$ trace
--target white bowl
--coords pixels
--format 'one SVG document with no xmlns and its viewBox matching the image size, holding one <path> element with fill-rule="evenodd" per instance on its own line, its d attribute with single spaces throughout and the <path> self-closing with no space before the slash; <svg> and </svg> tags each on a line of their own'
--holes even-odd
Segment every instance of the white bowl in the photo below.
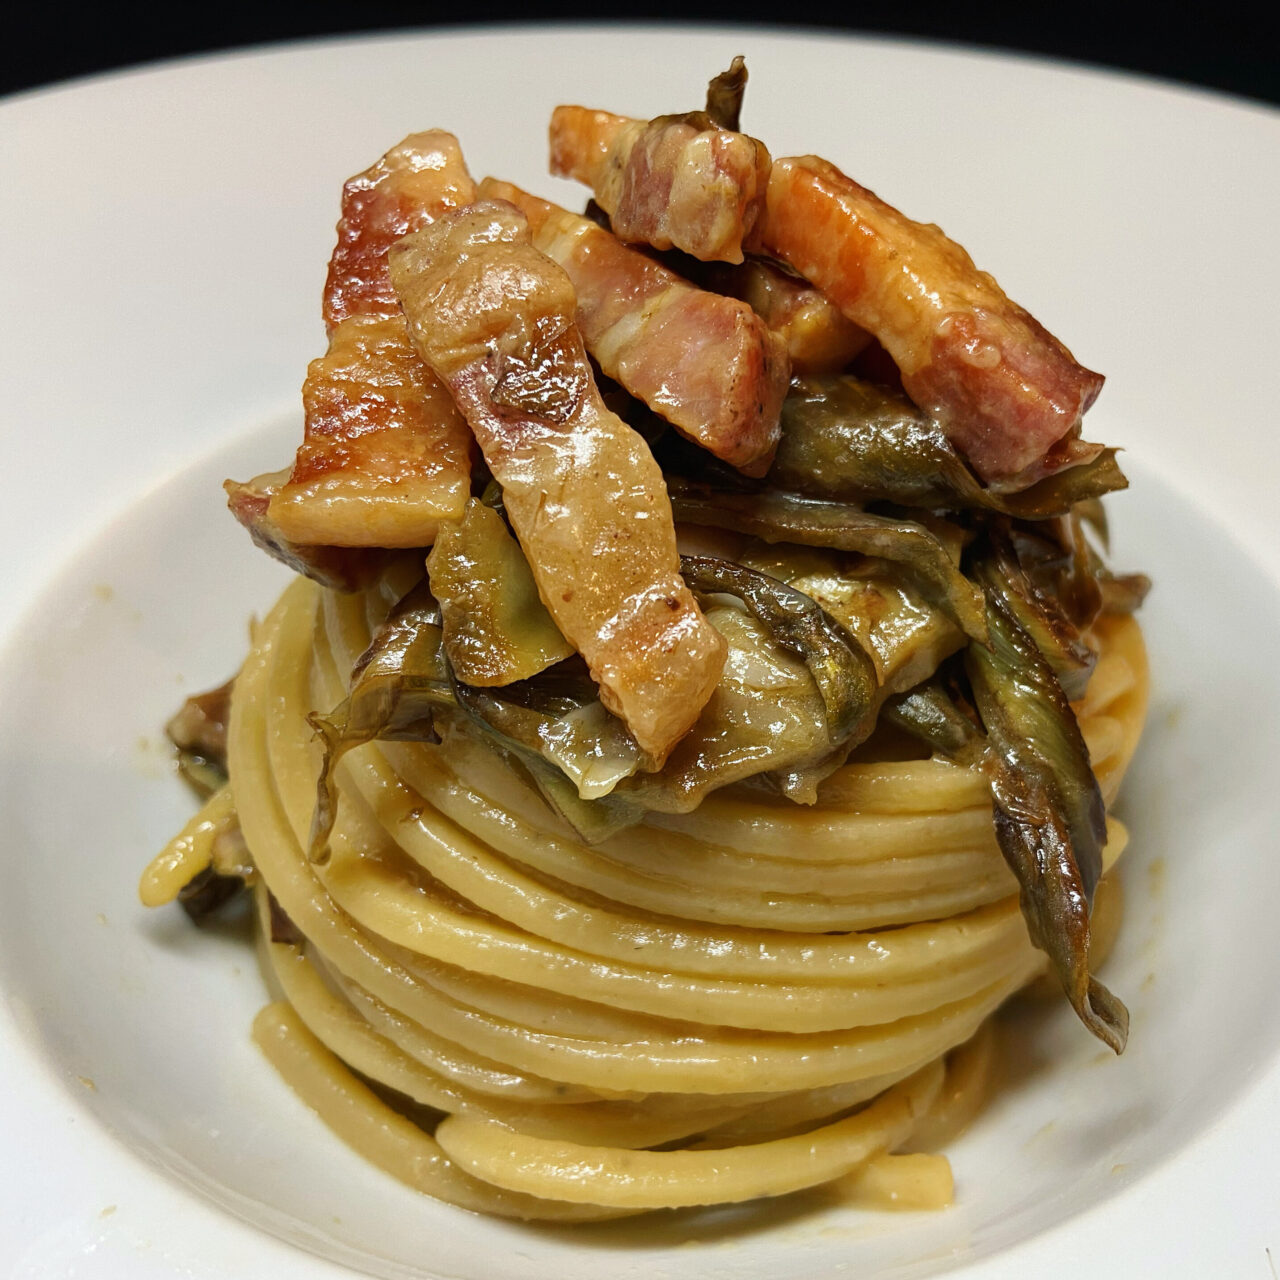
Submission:
<svg viewBox="0 0 1280 1280">
<path fill-rule="evenodd" d="M 1273 944 L 1280 809 L 1273 709 L 1280 705 L 1276 436 L 1249 415 L 1269 398 L 1258 373 L 1280 272 L 1248 239 L 1276 217 L 1276 115 L 1118 77 L 888 43 L 739 33 L 557 31 L 335 43 L 177 66 L 19 99 L 0 109 L 11 184 L 0 240 L 24 251 L 5 271 L 18 304 L 5 310 L 4 535 L 15 552 L 2 599 L 9 638 L 1 671 L 0 975 L 12 1017 L 0 1024 L 1 1240 L 22 1276 L 319 1276 L 331 1261 L 382 1276 L 489 1277 L 923 1275 L 971 1265 L 982 1275 L 1131 1275 L 1139 1261 L 1181 1274 L 1261 1272 L 1280 1168 L 1269 1142 L 1280 1119 L 1280 949 Z M 317 303 L 340 181 L 413 127 L 454 126 L 474 164 L 543 190 L 542 128 L 552 102 L 567 97 L 647 114 L 686 104 L 712 70 L 742 50 L 753 72 L 746 122 L 778 151 L 821 150 L 917 216 L 935 218 L 1110 381 L 1089 435 L 1127 445 L 1133 491 L 1112 501 L 1117 561 L 1157 579 L 1144 616 L 1156 683 L 1149 729 L 1121 803 L 1134 840 L 1124 862 L 1129 916 L 1106 978 L 1134 1013 L 1129 1051 L 1116 1061 L 1059 1008 L 1021 1017 L 1012 1080 L 953 1151 L 958 1205 L 942 1214 L 874 1215 L 802 1201 L 569 1232 L 493 1222 L 417 1197 L 348 1153 L 272 1074 L 247 1037 L 263 988 L 240 928 L 194 929 L 178 911 L 147 913 L 135 900 L 139 870 L 192 808 L 162 743 L 161 724 L 186 694 L 227 677 L 243 653 L 248 615 L 267 608 L 283 577 L 225 514 L 219 481 L 280 465 L 299 436 L 296 386 L 321 340 Z M 1224 185 L 1252 160 L 1253 188 L 1238 202 Z M 1160 151 L 1177 143 L 1177 173 Z"/>
</svg>

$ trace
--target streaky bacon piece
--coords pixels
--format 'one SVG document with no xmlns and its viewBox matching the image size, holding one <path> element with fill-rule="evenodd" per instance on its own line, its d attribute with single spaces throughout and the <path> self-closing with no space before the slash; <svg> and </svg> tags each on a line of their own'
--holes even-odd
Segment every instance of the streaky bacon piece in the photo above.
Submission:
<svg viewBox="0 0 1280 1280">
<path fill-rule="evenodd" d="M 225 481 L 223 486 L 228 496 L 228 507 L 238 522 L 250 533 L 255 545 L 297 573 L 307 576 L 327 587 L 344 592 L 360 590 L 371 582 L 386 564 L 386 555 L 375 549 L 296 544 L 285 537 L 269 515 L 270 502 L 289 473 L 287 469 L 274 473 L 267 473 L 246 482 Z"/>
<path fill-rule="evenodd" d="M 628 248 L 595 222 L 532 195 L 511 184 L 488 178 L 479 185 L 480 197 L 507 200 L 527 217 L 535 247 L 565 269 L 577 295 L 576 321 L 588 349 L 606 373 L 695 442 L 750 476 L 766 473 L 778 444 L 780 411 L 791 375 L 784 344 L 744 302 L 699 289 L 645 254 Z"/>
<path fill-rule="evenodd" d="M 460 519 L 470 491 L 472 438 L 450 395 L 423 362 L 410 341 L 404 317 L 398 313 L 388 318 L 352 315 L 332 331 L 328 353 L 310 364 L 303 388 L 306 434 L 287 482 L 270 501 L 270 516 L 284 536 L 294 542 L 393 548 L 425 546 L 433 541 L 440 522 Z"/>
<path fill-rule="evenodd" d="M 476 192 L 455 137 L 437 129 L 411 135 L 344 187 L 342 214 L 324 296 L 324 314 L 330 337 L 328 354 L 312 363 L 304 386 L 305 435 L 290 476 L 270 500 L 270 517 L 278 533 L 291 543 L 395 548 L 425 546 L 433 541 L 440 522 L 460 519 L 468 496 L 473 442 L 449 395 L 422 362 L 410 342 L 389 275 L 385 252 L 402 235 L 427 224 L 445 210 L 471 202 Z"/>
<path fill-rule="evenodd" d="M 449 215 L 397 244 L 389 256 L 392 277 L 420 354 L 451 390 L 503 491 L 505 509 L 532 568 L 540 595 L 561 632 L 586 660 L 607 708 L 619 716 L 657 767 L 692 724 L 717 685 L 725 656 L 725 642 L 706 621 L 681 577 L 670 503 L 660 470 L 641 437 L 604 407 L 574 318 L 575 294 L 564 270 L 533 248 L 525 216 L 506 202 L 486 201 Z"/>
<path fill-rule="evenodd" d="M 571 177 L 591 187 L 600 206 L 609 214 L 614 232 L 622 241 L 647 243 L 658 249 L 678 248 L 702 261 L 742 262 L 744 241 L 762 211 L 770 169 L 770 155 L 762 143 L 746 135 L 717 126 L 704 112 L 642 121 L 576 106 L 560 106 L 554 110 L 550 127 L 551 173 Z"/>
<path fill-rule="evenodd" d="M 411 134 L 368 169 L 348 180 L 344 186 L 338 240 L 330 261 L 323 302 L 325 324 L 329 330 L 351 315 L 393 315 L 399 308 L 386 266 L 386 252 L 400 237 L 423 226 L 444 209 L 463 206 L 475 200 L 475 191 L 456 137 L 440 129 Z"/>
<path fill-rule="evenodd" d="M 1079 365 L 1066 347 L 1006 295 L 990 274 L 978 270 L 967 253 L 934 225 L 917 224 L 821 158 L 808 156 L 775 160 L 768 185 L 767 205 L 747 247 L 778 257 L 820 289 L 850 320 L 873 333 L 897 364 L 906 394 L 936 419 L 986 482 L 1011 488 L 1042 474 L 1048 455 L 1078 461 L 1081 451 L 1065 441 L 1099 393 L 1103 378 Z"/>
<path fill-rule="evenodd" d="M 707 286 L 748 303 L 769 329 L 784 341 L 794 374 L 826 374 L 840 372 L 873 341 L 870 334 L 847 318 L 819 289 L 773 264 L 759 259 L 749 259 L 741 264 L 715 267 Z"/>
</svg>

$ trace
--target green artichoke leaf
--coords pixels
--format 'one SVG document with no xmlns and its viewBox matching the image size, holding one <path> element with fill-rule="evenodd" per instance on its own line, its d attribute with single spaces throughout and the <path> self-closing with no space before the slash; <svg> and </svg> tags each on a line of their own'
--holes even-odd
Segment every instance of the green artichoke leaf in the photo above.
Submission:
<svg viewBox="0 0 1280 1280">
<path fill-rule="evenodd" d="M 872 658 L 882 696 L 903 692 L 928 679 L 947 656 L 964 647 L 966 636 L 948 613 L 929 603 L 910 581 L 905 581 L 899 564 L 879 559 L 787 544 L 758 544 L 745 546 L 738 557 L 743 564 L 778 579 L 812 599 L 841 625 Z"/>
<path fill-rule="evenodd" d="M 1080 631 L 1092 625 L 1100 614 L 1130 614 L 1140 606 L 1152 586 L 1149 577 L 1139 573 L 1116 575 L 1106 564 L 1087 536 L 1086 528 L 1099 529 L 1088 504 L 1081 504 L 1065 517 L 1033 524 L 1015 520 L 1006 526 L 1005 533 L 1030 586 L 1041 598 L 1053 600 L 1058 608 Z"/>
<path fill-rule="evenodd" d="M 751 494 L 723 492 L 672 476 L 667 481 L 677 522 L 734 530 L 774 543 L 782 542 L 854 552 L 895 562 L 928 602 L 943 610 L 970 638 L 986 639 L 986 623 L 981 591 L 966 579 L 940 533 L 956 547 L 964 541 L 959 530 L 931 529 L 916 521 L 868 513 L 849 503 L 814 499 L 774 489 Z"/>
<path fill-rule="evenodd" d="M 654 811 L 680 813 L 694 809 L 709 792 L 748 779 L 820 767 L 836 752 L 841 761 L 851 745 L 849 738 L 832 737 L 826 705 L 810 668 L 795 652 L 779 644 L 770 629 L 737 601 L 711 597 L 702 601 L 706 618 L 726 640 L 729 649 L 720 682 L 697 721 L 675 747 L 660 773 L 639 773 L 620 785 L 619 791 Z"/>
<path fill-rule="evenodd" d="M 883 501 L 942 510 L 984 509 L 1036 521 L 1067 513 L 1074 504 L 1128 487 L 1113 449 L 1103 449 L 1091 461 L 1059 471 L 1016 493 L 997 493 L 983 486 L 943 433 L 940 425 L 899 393 L 848 375 L 796 378 L 782 408 L 782 439 L 766 484 L 820 498 L 865 502 Z"/>
<path fill-rule="evenodd" d="M 692 591 L 703 598 L 723 593 L 737 598 L 780 648 L 803 661 L 812 676 L 822 699 L 831 746 L 865 738 L 875 725 L 877 681 L 874 662 L 845 628 L 808 596 L 778 580 L 738 564 L 714 557 L 681 556 L 681 572 Z"/>
<path fill-rule="evenodd" d="M 313 713 L 307 718 L 322 744 L 323 763 L 317 786 L 317 801 L 310 834 L 309 855 L 312 862 L 323 866 L 330 856 L 328 843 L 337 813 L 336 766 L 350 749 L 375 740 L 439 742 L 434 719 L 438 710 L 455 705 L 447 665 L 443 655 L 439 608 L 424 579 L 396 604 L 353 668 L 347 697 L 328 715 Z"/>
<path fill-rule="evenodd" d="M 1045 952 L 1070 1002 L 1085 1026 L 1118 1054 L 1123 1051 L 1128 1031 L 1128 1014 L 1123 1004 L 1089 973 L 1089 916 L 1093 893 L 1101 874 L 1106 825 L 1103 801 L 1078 724 L 1056 676 L 1032 637 L 1021 627 L 1006 594 L 1004 579 L 987 561 L 978 567 L 986 591 L 991 647 L 970 643 L 965 660 L 976 706 L 986 731 L 988 747 L 984 760 L 993 798 L 996 836 L 1004 858 L 1019 880 L 1021 908 L 1033 943 Z"/>
<path fill-rule="evenodd" d="M 737 132 L 740 128 L 740 116 L 748 75 L 743 57 L 739 55 L 733 58 L 730 67 L 716 76 L 709 82 L 705 105 L 705 113 L 712 123 L 722 128 Z"/>
<path fill-rule="evenodd" d="M 906 732 L 923 743 L 936 753 L 963 765 L 981 765 L 987 748 L 986 739 L 981 730 L 957 703 L 936 676 L 911 690 L 888 699 L 881 711 L 881 720 Z"/>
<path fill-rule="evenodd" d="M 1073 701 L 1082 696 L 1097 659 L 1097 653 L 1086 640 L 1081 629 L 1068 614 L 1063 602 L 1064 596 L 1046 588 L 1043 576 L 1038 580 L 1024 571 L 1011 541 L 1003 530 L 994 526 L 990 533 L 992 553 L 979 562 L 976 573 L 980 580 L 998 595 L 1019 626 L 1032 640 L 1055 674 L 1066 697 Z M 1101 593 L 1094 593 L 1086 609 L 1090 623 L 1101 605 Z"/>
<path fill-rule="evenodd" d="M 538 790 L 546 802 L 587 844 L 595 844 L 643 819 L 645 808 L 614 792 L 617 781 L 635 771 L 641 752 L 620 721 L 610 715 L 597 700 L 574 703 L 562 698 L 552 699 L 556 709 L 542 709 L 508 700 L 509 689 L 500 695 L 454 682 L 459 707 L 491 742 Z M 595 733 L 580 733 L 577 755 L 565 749 L 557 726 L 583 712 L 583 720 L 611 720 L 613 725 L 594 725 Z M 616 752 L 611 758 L 603 755 L 609 750 Z"/>
<path fill-rule="evenodd" d="M 528 561 L 500 513 L 482 500 L 470 499 L 460 521 L 443 525 L 426 560 L 431 588 L 440 608 L 445 652 L 457 679 L 472 687 L 502 686 L 529 678 L 574 653 L 541 601 Z"/>
<path fill-rule="evenodd" d="M 580 800 L 595 800 L 611 793 L 620 781 L 647 765 L 647 758 L 621 721 L 605 709 L 583 666 L 580 680 L 551 675 L 497 692 L 470 687 L 457 679 L 453 684 L 458 706 L 503 742 L 531 753 L 572 781 Z"/>
</svg>

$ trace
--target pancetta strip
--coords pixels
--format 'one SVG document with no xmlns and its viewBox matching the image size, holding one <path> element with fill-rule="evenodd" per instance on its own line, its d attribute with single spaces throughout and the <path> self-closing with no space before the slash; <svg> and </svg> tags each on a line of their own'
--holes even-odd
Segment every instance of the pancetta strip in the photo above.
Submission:
<svg viewBox="0 0 1280 1280">
<path fill-rule="evenodd" d="M 456 137 L 442 129 L 411 134 L 368 169 L 345 182 L 343 192 L 341 214 L 337 228 L 338 240 L 330 261 L 323 302 L 325 325 L 330 330 L 351 315 L 390 316 L 399 310 L 385 259 L 389 247 L 404 235 L 427 224 L 444 209 L 461 207 L 475 200 L 475 189 Z"/>
<path fill-rule="evenodd" d="M 482 197 L 508 200 L 527 216 L 535 246 L 566 270 L 577 297 L 576 321 L 587 347 L 604 372 L 702 447 L 750 475 L 762 475 L 768 469 L 779 440 L 779 415 L 790 377 L 785 345 L 744 302 L 697 288 L 648 256 L 628 248 L 595 223 L 504 182 L 487 179 L 479 186 Z"/>
<path fill-rule="evenodd" d="M 622 241 L 646 243 L 660 249 L 678 248 L 703 261 L 742 262 L 744 241 L 762 210 L 771 161 L 765 145 L 746 135 L 717 126 L 703 113 L 641 121 L 576 106 L 560 106 L 553 113 L 550 129 L 551 173 L 575 178 L 591 187 L 600 206 L 609 214 L 614 232 Z"/>
<path fill-rule="evenodd" d="M 769 180 L 766 210 L 751 238 L 751 249 L 777 256 L 822 290 L 850 320 L 873 333 L 897 363 L 907 395 L 936 419 L 985 480 L 1015 488 L 1021 479 L 1043 474 L 1046 454 L 1081 461 L 1079 450 L 1066 441 L 1099 392 L 1103 378 L 1079 365 L 1065 346 L 1008 297 L 990 275 L 977 269 L 967 253 L 934 225 L 915 223 L 824 160 L 810 156 L 776 160 Z"/>
<path fill-rule="evenodd" d="M 398 313 L 386 318 L 357 315 L 344 320 L 332 331 L 328 353 L 310 364 L 303 390 L 306 431 L 289 478 L 270 502 L 270 516 L 283 534 L 292 541 L 342 546 L 419 547 L 433 542 L 439 522 L 460 519 L 470 491 L 472 438 L 450 395 L 423 362 L 410 342 L 404 317 Z"/>
<path fill-rule="evenodd" d="M 223 486 L 228 498 L 228 507 L 236 519 L 248 532 L 258 547 L 297 573 L 302 574 L 334 590 L 349 592 L 363 589 L 385 568 L 387 556 L 376 549 L 320 545 L 295 544 L 285 537 L 269 516 L 269 504 L 288 474 L 285 470 L 258 476 L 247 482 L 225 481 Z"/>
<path fill-rule="evenodd" d="M 566 272 L 532 247 L 526 218 L 510 205 L 489 200 L 452 214 L 397 244 L 389 256 L 392 277 L 418 351 L 452 392 L 503 491 L 506 510 L 531 566 L 542 598 L 562 634 L 581 652 L 601 690 L 601 697 L 655 762 L 661 762 L 697 717 L 718 682 L 725 655 L 724 641 L 704 619 L 679 573 L 673 520 L 663 478 L 643 439 L 602 405 L 574 319 L 575 296 Z"/>
<path fill-rule="evenodd" d="M 387 269 L 386 250 L 405 233 L 423 227 L 443 211 L 474 200 L 474 188 L 455 138 L 440 130 L 412 135 L 345 185 L 338 234 L 324 295 L 324 314 L 331 338 L 328 353 L 311 364 L 304 387 L 305 435 L 289 479 L 271 499 L 269 514 L 280 536 L 294 543 L 408 548 L 433 542 L 439 522 L 459 519 L 469 495 L 472 438 L 447 392 L 424 365 L 409 340 Z"/>
<path fill-rule="evenodd" d="M 718 291 L 744 301 L 785 344 L 793 373 L 803 375 L 839 373 L 870 344 L 871 335 L 846 317 L 819 289 L 773 264 L 759 259 L 750 259 L 738 265 L 716 267 L 706 283 Z"/>
</svg>

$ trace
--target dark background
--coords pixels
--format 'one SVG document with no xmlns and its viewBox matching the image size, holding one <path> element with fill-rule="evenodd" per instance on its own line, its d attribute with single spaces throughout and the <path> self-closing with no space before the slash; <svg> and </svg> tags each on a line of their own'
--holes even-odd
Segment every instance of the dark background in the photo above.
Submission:
<svg viewBox="0 0 1280 1280">
<path fill-rule="evenodd" d="M 822 28 L 903 35 L 1018 50 L 1143 72 L 1219 89 L 1271 103 L 1280 103 L 1280 20 L 1274 0 L 1259 0 L 1257 5 L 1178 0 L 1140 7 L 1119 2 L 1099 9 L 1053 0 L 1028 0 L 1018 5 L 982 5 L 973 0 L 950 0 L 950 4 L 845 0 L 838 11 L 817 0 L 783 0 L 767 6 L 758 0 L 645 0 L 625 8 L 590 5 L 581 0 L 491 0 L 483 5 L 442 5 L 435 0 L 407 3 L 315 2 L 307 5 L 210 3 L 192 0 L 147 5 L 98 3 L 75 6 L 17 0 L 4 23 L 0 46 L 0 94 L 165 57 L 303 37 L 375 30 L 422 29 L 482 21 L 604 19 L 784 22 L 792 28 Z"/>
</svg>

